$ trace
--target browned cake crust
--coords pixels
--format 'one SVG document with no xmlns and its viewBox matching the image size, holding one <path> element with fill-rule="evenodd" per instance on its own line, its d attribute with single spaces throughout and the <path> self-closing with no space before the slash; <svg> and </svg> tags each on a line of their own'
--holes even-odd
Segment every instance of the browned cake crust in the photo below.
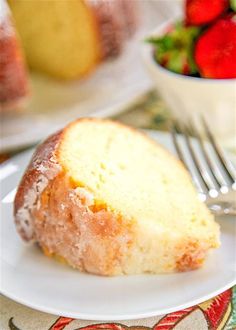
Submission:
<svg viewBox="0 0 236 330">
<path fill-rule="evenodd" d="M 120 54 L 124 46 L 125 41 L 136 31 L 138 19 L 137 10 L 137 1 L 121 0 L 107 0 L 103 1 L 99 0 L 86 0 L 86 4 L 90 7 L 94 15 L 95 20 L 97 25 L 97 30 L 99 31 L 102 54 L 103 59 L 116 56 Z"/>
<path fill-rule="evenodd" d="M 50 137 L 41 145 L 37 149 L 22 179 L 17 192 L 14 205 L 14 211 L 16 227 L 22 238 L 27 241 L 37 241 L 42 248 L 45 254 L 59 257 L 75 268 L 88 272 L 106 275 L 110 275 L 120 273 L 122 268 L 121 261 L 122 257 L 127 252 L 132 241 L 133 231 L 133 223 L 123 220 L 121 216 L 115 215 L 107 209 L 106 205 L 90 205 L 89 193 L 82 189 L 76 188 L 71 180 L 63 170 L 57 159 L 58 147 L 61 138 L 63 138 L 63 130 Z M 64 246 L 65 242 L 70 247 L 69 251 L 65 251 Z"/>
</svg>

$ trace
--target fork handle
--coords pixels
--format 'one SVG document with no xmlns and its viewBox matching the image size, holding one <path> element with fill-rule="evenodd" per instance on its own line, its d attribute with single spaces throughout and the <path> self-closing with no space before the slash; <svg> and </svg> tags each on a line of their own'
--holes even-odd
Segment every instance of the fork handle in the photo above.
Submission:
<svg viewBox="0 0 236 330">
<path fill-rule="evenodd" d="M 227 202 L 218 202 L 210 201 L 212 202 L 208 202 L 207 205 L 212 212 L 217 216 L 228 215 L 235 216 L 236 214 L 236 205 L 235 203 Z"/>
</svg>

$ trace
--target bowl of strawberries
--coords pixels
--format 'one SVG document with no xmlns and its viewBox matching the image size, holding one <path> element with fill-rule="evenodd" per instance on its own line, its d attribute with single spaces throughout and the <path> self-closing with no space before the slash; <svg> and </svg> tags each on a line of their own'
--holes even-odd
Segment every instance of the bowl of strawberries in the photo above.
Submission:
<svg viewBox="0 0 236 330">
<path fill-rule="evenodd" d="M 196 118 L 204 116 L 218 136 L 223 139 L 226 145 L 232 144 L 235 137 L 236 125 L 236 0 L 185 0 L 184 5 L 184 17 L 166 22 L 153 31 L 147 38 L 142 47 L 143 57 L 149 72 L 159 93 L 173 112 L 174 116 L 181 121 L 188 121 L 189 117 Z"/>
</svg>

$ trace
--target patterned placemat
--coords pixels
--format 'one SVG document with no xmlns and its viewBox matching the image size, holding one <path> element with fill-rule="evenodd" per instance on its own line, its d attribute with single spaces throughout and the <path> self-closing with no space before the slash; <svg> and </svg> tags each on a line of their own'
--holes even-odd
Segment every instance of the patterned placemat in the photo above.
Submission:
<svg viewBox="0 0 236 330">
<path fill-rule="evenodd" d="M 114 322 L 99 322 L 76 320 L 69 318 L 56 316 L 36 311 L 14 302 L 7 298 L 1 297 L 0 301 L 1 307 L 1 313 L 0 330 L 77 330 L 81 329 L 86 330 L 158 330 L 222 330 L 231 330 L 236 329 L 236 286 L 214 298 L 195 306 L 183 310 L 159 317 L 155 317 L 130 321 L 125 320 L 118 323 Z"/>
</svg>

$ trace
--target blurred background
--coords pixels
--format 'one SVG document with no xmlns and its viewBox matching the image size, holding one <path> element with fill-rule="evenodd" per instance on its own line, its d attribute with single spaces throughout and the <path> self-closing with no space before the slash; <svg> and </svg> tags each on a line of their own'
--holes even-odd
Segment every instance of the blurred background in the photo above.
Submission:
<svg viewBox="0 0 236 330">
<path fill-rule="evenodd" d="M 0 0 L 0 92 L 1 134 L 0 138 L 1 154 L 13 152 L 35 144 L 48 135 L 76 118 L 87 116 L 114 118 L 136 127 L 167 130 L 169 123 L 174 116 L 184 123 L 204 116 L 225 147 L 236 153 L 235 135 L 236 124 L 236 36 L 235 1 L 221 0 L 215 1 L 197 0 L 59 0 Z"/>
</svg>

